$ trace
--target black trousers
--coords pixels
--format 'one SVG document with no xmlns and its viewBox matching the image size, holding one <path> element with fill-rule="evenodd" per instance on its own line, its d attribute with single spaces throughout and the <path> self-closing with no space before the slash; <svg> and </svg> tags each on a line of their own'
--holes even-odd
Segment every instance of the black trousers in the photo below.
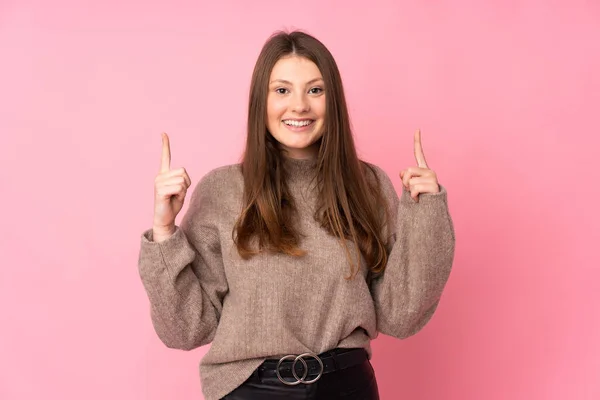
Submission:
<svg viewBox="0 0 600 400">
<path fill-rule="evenodd" d="M 366 359 L 359 364 L 324 374 L 316 382 L 309 384 L 300 384 L 293 386 L 283 384 L 278 377 L 271 374 L 262 373 L 261 366 L 240 386 L 226 396 L 221 400 L 346 400 L 379 400 L 378 388 L 373 368 L 370 361 Z"/>
</svg>

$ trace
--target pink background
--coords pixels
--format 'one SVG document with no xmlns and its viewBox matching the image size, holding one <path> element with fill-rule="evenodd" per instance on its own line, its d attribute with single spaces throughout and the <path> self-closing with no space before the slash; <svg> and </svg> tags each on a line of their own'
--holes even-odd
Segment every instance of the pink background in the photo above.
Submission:
<svg viewBox="0 0 600 400">
<path fill-rule="evenodd" d="M 420 126 L 427 160 L 447 188 L 457 236 L 455 266 L 437 314 L 422 332 L 404 341 L 382 336 L 374 342 L 374 363 L 383 399 L 542 400 L 600 399 L 600 276 L 598 251 L 600 63 L 600 1 L 322 1 L 104 2 L 0 0 L 0 177 L 1 181 L 0 278 L 0 399 L 201 399 L 197 364 L 207 348 L 186 352 L 167 349 L 152 331 L 146 296 L 137 273 L 139 237 L 152 223 L 153 179 L 159 168 L 161 130 L 170 133 L 174 167 L 185 166 L 195 183 L 212 168 L 237 161 L 243 146 L 247 93 L 252 68 L 264 40 L 276 29 L 299 27 L 317 36 L 332 50 L 342 72 L 361 156 L 384 167 L 400 188 L 399 170 L 414 164 L 411 135 Z"/>
</svg>

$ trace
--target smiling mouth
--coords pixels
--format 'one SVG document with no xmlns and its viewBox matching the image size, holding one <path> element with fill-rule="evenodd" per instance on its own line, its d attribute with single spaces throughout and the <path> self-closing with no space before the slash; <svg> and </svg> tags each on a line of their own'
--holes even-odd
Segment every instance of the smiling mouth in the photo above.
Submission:
<svg viewBox="0 0 600 400">
<path fill-rule="evenodd" d="M 314 124 L 314 120 L 283 120 L 282 122 L 287 125 L 293 127 L 304 127 L 312 124 L 313 122 Z"/>
</svg>

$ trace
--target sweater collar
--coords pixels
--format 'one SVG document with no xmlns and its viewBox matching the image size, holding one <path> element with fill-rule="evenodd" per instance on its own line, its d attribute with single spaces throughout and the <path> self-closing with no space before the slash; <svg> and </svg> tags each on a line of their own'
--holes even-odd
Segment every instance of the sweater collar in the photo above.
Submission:
<svg viewBox="0 0 600 400">
<path fill-rule="evenodd" d="M 297 159 L 284 156 L 283 159 L 283 165 L 286 171 L 288 179 L 295 180 L 301 180 L 313 178 L 316 172 L 317 162 L 317 158 L 301 159 Z"/>
</svg>

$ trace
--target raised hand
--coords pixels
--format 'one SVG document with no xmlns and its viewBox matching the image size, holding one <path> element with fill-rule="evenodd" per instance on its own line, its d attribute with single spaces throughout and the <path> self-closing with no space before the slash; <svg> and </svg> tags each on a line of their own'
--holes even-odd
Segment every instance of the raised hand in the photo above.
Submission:
<svg viewBox="0 0 600 400">
<path fill-rule="evenodd" d="M 175 230 L 175 218 L 182 208 L 188 188 L 192 183 L 185 169 L 181 168 L 171 170 L 170 165 L 171 160 L 170 145 L 169 139 L 167 133 L 162 133 L 162 155 L 159 174 L 155 177 L 155 191 L 153 233 L 155 237 L 165 238 L 171 235 Z"/>
<path fill-rule="evenodd" d="M 411 193 L 411 196 L 417 203 L 419 198 L 419 194 L 426 193 L 438 193 L 440 189 L 436 173 L 428 167 L 423 150 L 421 139 L 421 133 L 418 129 L 414 137 L 414 153 L 417 163 L 417 167 L 410 167 L 401 171 L 400 174 L 403 184 Z"/>
</svg>

